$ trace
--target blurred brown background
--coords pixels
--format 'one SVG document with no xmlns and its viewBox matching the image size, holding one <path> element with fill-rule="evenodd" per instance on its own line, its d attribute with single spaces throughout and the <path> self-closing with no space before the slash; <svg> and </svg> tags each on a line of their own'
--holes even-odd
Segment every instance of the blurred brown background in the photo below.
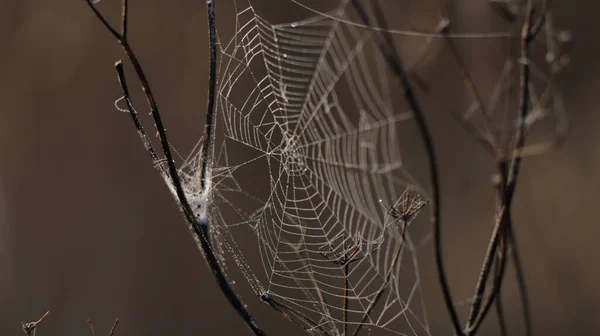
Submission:
<svg viewBox="0 0 600 336">
<path fill-rule="evenodd" d="M 86 319 L 92 318 L 100 334 L 107 332 L 115 317 L 122 319 L 116 335 L 225 335 L 250 334 L 223 298 L 184 225 L 176 207 L 142 147 L 127 115 L 114 111 L 113 102 L 120 94 L 113 67 L 114 61 L 124 57 L 118 45 L 93 16 L 84 1 L 1 0 L 0 5 L 0 158 L 0 335 L 20 334 L 20 321 L 32 321 L 48 310 L 52 311 L 37 335 L 87 335 Z M 597 237 L 600 233 L 596 204 L 600 184 L 597 124 L 600 120 L 593 106 L 599 103 L 600 75 L 596 54 L 600 26 L 597 22 L 598 1 L 555 1 L 556 26 L 571 31 L 575 38 L 571 54 L 572 63 L 560 81 L 573 129 L 566 144 L 556 152 L 526 160 L 515 202 L 514 219 L 528 280 L 535 330 L 546 335 L 599 334 L 600 297 Z M 472 293 L 492 223 L 494 203 L 490 179 L 493 163 L 445 110 L 458 100 L 447 76 L 457 76 L 447 53 L 441 53 L 425 75 L 435 98 L 427 112 L 440 155 L 444 197 L 444 249 L 455 300 L 467 299 Z M 131 40 L 151 80 L 172 143 L 184 154 L 201 134 L 205 106 L 207 67 L 205 1 L 131 1 Z M 457 31 L 494 31 L 501 27 L 485 1 L 456 0 L 449 3 L 446 10 L 457 18 Z M 423 286 L 433 334 L 449 334 L 449 321 L 442 307 L 430 253 L 421 259 Z M 467 62 L 484 89 L 488 89 L 502 60 L 494 58 L 494 47 L 488 42 L 461 44 Z M 247 287 L 237 286 L 268 334 L 303 334 L 257 300 Z M 255 0 L 254 4 L 262 15 L 280 23 L 309 15 L 284 0 Z M 504 297 L 511 334 L 522 334 L 518 301 L 511 268 L 505 286 Z M 231 25 L 234 12 L 232 0 L 220 0 L 217 6 L 219 28 Z M 118 0 L 102 0 L 101 8 L 112 20 L 117 18 Z M 482 330 L 482 334 L 497 334 L 493 313 Z M 334 7 L 338 0 L 303 2 L 324 9 Z M 401 8 L 403 4 L 385 0 L 386 5 Z M 143 102 L 137 93 L 138 109 L 143 110 Z"/>
</svg>

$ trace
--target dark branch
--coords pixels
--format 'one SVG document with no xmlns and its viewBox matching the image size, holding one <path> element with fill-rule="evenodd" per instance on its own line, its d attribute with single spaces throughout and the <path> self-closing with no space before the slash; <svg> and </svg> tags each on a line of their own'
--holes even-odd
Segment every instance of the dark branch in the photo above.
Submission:
<svg viewBox="0 0 600 336">
<path fill-rule="evenodd" d="M 26 336 L 33 336 L 35 335 L 35 331 L 38 325 L 49 315 L 50 311 L 47 311 L 41 318 L 34 322 L 25 323 L 21 322 L 22 328 L 23 331 Z"/>
<path fill-rule="evenodd" d="M 208 0 L 207 3 L 209 32 L 209 49 L 210 53 L 209 68 L 209 92 L 205 125 L 203 149 L 202 154 L 202 164 L 200 180 L 202 191 L 207 187 L 207 183 L 210 176 L 212 164 L 212 156 L 214 139 L 213 132 L 216 113 L 215 112 L 216 78 L 216 66 L 217 62 L 216 57 L 216 37 L 215 14 L 215 7 L 214 0 Z"/>
<path fill-rule="evenodd" d="M 525 142 L 526 128 L 526 119 L 529 108 L 528 104 L 529 98 L 529 81 L 530 43 L 533 39 L 532 30 L 532 21 L 534 10 L 532 0 L 528 0 L 527 11 L 521 34 L 520 102 L 519 111 L 519 127 L 515 136 L 512 162 L 509 170 L 504 159 L 500 157 L 500 164 L 501 180 L 504 184 L 503 193 L 503 211 L 500 212 L 499 217 L 490 241 L 480 274 L 467 326 L 467 334 L 474 334 L 480 325 L 488 311 L 501 286 L 504 273 L 504 265 L 494 280 L 492 293 L 480 310 L 484 292 L 498 244 L 502 243 L 502 249 L 506 251 L 506 240 L 507 231 L 511 224 L 510 218 L 512 202 L 520 167 L 521 157 L 519 153 Z M 502 258 L 502 262 L 506 262 L 505 252 L 501 252 L 498 259 Z"/>
<path fill-rule="evenodd" d="M 310 334 L 316 336 L 331 336 L 332 334 L 308 316 L 300 311 L 281 302 L 276 299 L 268 293 L 264 293 L 264 294 L 260 296 L 260 299 L 291 322 L 303 329 Z M 317 330 L 320 333 L 316 333 Z"/>
<path fill-rule="evenodd" d="M 119 321 L 118 317 L 113 324 L 108 334 L 108 336 L 113 336 Z M 89 318 L 87 321 L 87 322 L 90 328 L 90 330 L 93 336 L 97 336 L 96 331 L 92 322 Z"/>
<path fill-rule="evenodd" d="M 445 304 L 448 312 L 450 316 L 454 331 L 458 335 L 463 335 L 457 313 L 454 306 L 443 262 L 441 235 L 441 223 L 440 219 L 441 205 L 441 200 L 437 159 L 430 131 L 419 103 L 418 102 L 408 77 L 402 65 L 401 59 L 396 51 L 393 41 L 386 28 L 387 24 L 376 1 L 375 0 L 374 5 L 375 12 L 382 27 L 381 36 L 379 31 L 375 32 L 375 39 L 380 50 L 388 65 L 398 78 L 404 91 L 404 95 L 415 117 L 422 140 L 424 144 L 428 162 L 430 178 L 433 190 L 432 194 L 433 200 L 433 214 L 432 218 L 436 267 L 439 281 L 441 286 Z M 358 0 L 351 0 L 361 19 L 367 26 L 372 27 L 372 24 L 366 12 Z"/>
<path fill-rule="evenodd" d="M 127 85 L 122 62 L 119 60 L 115 65 L 117 72 L 119 81 L 124 95 L 124 99 L 127 105 L 128 110 L 144 146 L 149 153 L 154 163 L 159 163 L 160 160 L 140 120 L 137 112 L 134 108 L 130 97 L 128 87 Z M 162 175 L 166 172 L 161 171 Z"/>
<path fill-rule="evenodd" d="M 512 259 L 515 269 L 515 274 L 517 282 L 521 304 L 523 311 L 523 316 L 525 328 L 525 335 L 529 336 L 533 336 L 533 327 L 531 317 L 531 313 L 525 277 L 517 242 L 514 231 L 514 228 L 510 225 L 507 232 L 508 236 L 508 241 L 510 242 L 512 250 Z"/>
<path fill-rule="evenodd" d="M 248 311 L 245 305 L 234 291 L 222 270 L 209 239 L 208 224 L 208 218 L 204 217 L 197 220 L 195 215 L 189 204 L 176 167 L 158 107 L 146 76 L 140 63 L 127 40 L 127 0 L 123 0 L 121 24 L 121 34 L 114 29 L 97 9 L 90 0 L 86 1 L 97 17 L 116 38 L 122 46 L 134 68 L 143 90 L 152 115 L 159 138 L 163 154 L 167 163 L 167 170 L 159 166 L 160 172 L 167 177 L 166 182 L 170 183 L 176 194 L 176 199 L 191 232 L 202 252 L 222 291 L 230 303 L 250 328 L 257 335 L 265 335 Z M 145 146 L 155 161 L 158 157 L 142 127 L 136 112 L 131 103 L 121 62 L 117 62 L 117 70 L 122 88 L 126 97 L 129 111 Z M 212 35 L 216 36 L 214 22 L 214 1 L 208 1 L 209 27 Z M 211 43 L 211 47 L 214 48 L 214 39 Z"/>
</svg>

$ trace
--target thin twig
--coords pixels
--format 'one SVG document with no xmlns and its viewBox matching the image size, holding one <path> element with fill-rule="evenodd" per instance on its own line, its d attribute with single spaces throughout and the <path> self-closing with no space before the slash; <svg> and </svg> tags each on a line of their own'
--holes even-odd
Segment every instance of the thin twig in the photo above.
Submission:
<svg viewBox="0 0 600 336">
<path fill-rule="evenodd" d="M 122 62 L 119 60 L 115 65 L 116 70 L 118 75 L 119 82 L 124 95 L 124 99 L 126 103 L 128 110 L 144 146 L 149 153 L 154 163 L 158 163 L 160 160 L 140 120 L 137 112 L 134 108 L 130 97 L 128 87 L 126 81 Z M 162 173 L 164 174 L 164 170 Z"/>
<path fill-rule="evenodd" d="M 498 264 L 500 257 L 504 256 L 502 251 L 496 260 L 499 239 L 497 238 L 502 236 L 502 240 L 505 241 L 505 231 L 509 221 L 509 216 L 508 216 L 510 204 L 507 202 L 506 191 L 507 167 L 507 162 L 500 160 L 497 165 L 498 179 L 497 193 L 499 200 L 499 208 L 497 212 L 495 226 L 490 240 L 488 246 L 476 286 L 472 304 L 470 310 L 466 329 L 468 334 L 475 327 L 475 320 L 483 320 L 480 316 L 486 313 L 481 313 L 481 309 L 487 282 L 491 269 L 492 264 L 495 259 Z M 499 291 L 499 287 L 495 281 L 488 303 L 492 301 Z M 499 278 L 502 268 L 497 268 L 495 279 Z M 483 307 L 487 306 L 484 302 Z"/>
<path fill-rule="evenodd" d="M 216 88 L 216 68 L 217 62 L 216 57 L 216 42 L 215 5 L 215 0 L 208 0 L 207 4 L 209 35 L 209 50 L 210 54 L 209 67 L 209 91 L 206 116 L 202 157 L 202 164 L 200 180 L 202 191 L 203 193 L 207 188 L 207 184 L 210 177 L 212 162 L 212 156 L 214 140 L 213 131 L 216 114 L 215 112 Z"/>
<path fill-rule="evenodd" d="M 168 177 L 167 181 L 175 192 L 176 199 L 194 238 L 201 250 L 222 291 L 230 303 L 250 328 L 257 335 L 264 335 L 245 305 L 234 291 L 222 270 L 209 239 L 208 220 L 205 215 L 197 219 L 189 204 L 175 165 L 166 133 L 159 111 L 158 107 L 146 76 L 141 65 L 127 39 L 127 0 L 123 0 L 122 15 L 121 20 L 122 24 L 120 33 L 114 28 L 98 10 L 90 0 L 85 0 L 96 16 L 115 37 L 123 48 L 134 68 L 143 90 L 160 140 L 162 151 L 167 163 L 167 174 L 160 168 L 161 174 Z M 211 34 L 215 34 L 214 29 L 214 1 L 208 1 L 208 9 Z M 128 94 L 126 93 L 130 113 L 139 132 L 143 130 L 135 112 Z M 126 88 L 125 79 L 121 65 L 117 64 L 117 70 L 122 87 Z M 146 137 L 141 136 L 146 148 L 154 160 L 155 153 Z"/>
<path fill-rule="evenodd" d="M 353 336 L 357 336 L 359 332 L 362 328 L 373 310 L 381 298 L 391 278 L 392 273 L 399 259 L 400 254 L 404 245 L 405 239 L 405 235 L 408 222 L 402 219 L 401 235 L 400 242 L 394 257 L 391 262 L 383 284 L 379 291 L 369 305 L 356 329 L 353 334 Z"/>
<path fill-rule="evenodd" d="M 347 254 L 345 257 L 346 261 L 343 266 L 344 280 L 344 285 L 343 308 L 343 329 L 342 336 L 347 336 L 348 324 L 347 326 L 348 318 L 348 314 L 349 302 L 348 298 L 349 288 L 349 280 L 348 278 L 350 269 L 350 261 L 352 258 L 352 256 L 348 257 Z M 345 241 L 344 239 L 343 249 L 345 252 Z"/>
<path fill-rule="evenodd" d="M 111 328 L 108 334 L 108 336 L 113 336 L 119 321 L 119 320 L 117 317 Z M 97 336 L 96 331 L 92 322 L 89 318 L 87 321 L 91 332 L 93 336 Z"/>
<path fill-rule="evenodd" d="M 441 208 L 441 200 L 437 159 L 431 135 L 428 126 L 421 108 L 413 91 L 412 86 L 404 69 L 400 58 L 396 50 L 390 35 L 385 33 L 387 24 L 383 15 L 380 15 L 379 22 L 383 29 L 379 31 L 374 32 L 377 44 L 386 61 L 399 80 L 404 91 L 404 95 L 414 115 L 425 148 L 429 169 L 430 178 L 433 190 L 432 194 L 433 200 L 433 214 L 432 219 L 434 242 L 435 261 L 438 278 L 441 287 L 445 305 L 450 316 L 454 331 L 458 336 L 463 334 L 455 307 L 454 305 L 443 262 L 441 235 L 441 222 L 440 218 Z M 361 19 L 367 27 L 372 27 L 371 22 L 366 12 L 358 0 L 351 0 Z M 374 6 L 376 13 L 381 13 L 376 0 Z M 379 34 L 383 32 L 383 40 Z"/>
<path fill-rule="evenodd" d="M 483 263 L 477 285 L 471 310 L 467 324 L 467 328 L 469 334 L 473 334 L 477 329 L 484 318 L 491 304 L 499 289 L 504 272 L 499 272 L 494 282 L 494 287 L 491 296 L 483 306 L 484 308 L 480 311 L 481 303 L 483 299 L 483 295 L 490 272 L 497 246 L 500 241 L 500 237 L 502 237 L 504 248 L 506 248 L 506 228 L 509 226 L 510 210 L 520 166 L 521 158 L 519 155 L 513 157 L 508 175 L 503 174 L 502 179 L 506 179 L 506 185 L 503 197 L 503 209 L 500 213 Z M 529 45 L 533 38 L 531 31 L 532 19 L 534 11 L 532 0 L 529 0 L 527 10 L 526 18 L 522 29 L 521 38 L 521 55 L 520 102 L 520 113 L 519 128 L 515 137 L 514 148 L 513 153 L 517 152 L 524 145 L 526 129 L 525 122 L 528 111 L 529 89 Z M 498 170 L 502 170 L 506 171 L 505 167 Z M 501 159 L 501 163 L 506 161 Z M 502 252 L 499 257 L 503 257 Z"/>
<path fill-rule="evenodd" d="M 514 229 L 511 224 L 507 229 L 508 241 L 510 242 L 512 250 L 511 254 L 513 263 L 515 268 L 515 274 L 521 302 L 521 306 L 523 310 L 523 315 L 525 330 L 525 335 L 529 336 L 533 336 L 533 327 L 531 317 L 531 313 L 525 277 L 517 242 L 514 231 Z"/>
<path fill-rule="evenodd" d="M 113 336 L 116 328 L 119 321 L 119 320 L 117 317 L 114 323 L 109 332 L 108 336 Z"/>
<path fill-rule="evenodd" d="M 481 142 L 482 146 L 488 150 L 490 153 L 494 153 L 497 145 L 494 141 L 493 133 L 491 131 L 491 117 L 482 98 L 480 93 L 475 84 L 455 44 L 453 39 L 449 37 L 449 22 L 441 30 L 447 45 L 450 50 L 458 69 L 462 76 L 466 86 L 475 100 L 477 107 L 477 111 L 479 111 L 482 118 L 485 130 L 489 136 L 487 137 L 483 137 L 475 136 Z M 463 120 L 463 124 L 467 121 Z"/>
<path fill-rule="evenodd" d="M 305 238 L 306 228 L 304 226 L 300 241 L 298 243 L 294 244 L 287 242 L 286 243 L 294 252 L 305 270 L 310 282 L 314 289 L 317 294 L 320 305 L 323 310 L 323 314 L 327 316 L 328 320 L 331 324 L 332 330 L 336 330 L 336 326 L 332 319 L 330 310 L 329 310 L 327 301 L 321 290 L 319 285 L 317 281 L 314 276 L 314 273 L 310 264 L 301 256 L 299 251 L 301 246 L 305 243 Z M 275 310 L 289 320 L 288 316 L 284 314 L 279 310 Z M 304 328 L 301 324 L 300 328 Z"/>
<path fill-rule="evenodd" d="M 530 44 L 535 36 L 531 34 L 532 19 L 534 14 L 534 8 L 532 0 L 529 0 L 526 18 L 521 34 L 520 87 L 520 111 L 519 126 L 515 140 L 513 153 L 517 153 L 524 146 L 526 133 L 527 129 L 526 124 L 527 115 L 529 110 L 529 93 L 530 71 Z M 515 154 L 509 172 L 506 191 L 508 200 L 512 200 L 516 186 L 518 175 L 520 170 L 521 156 Z"/>
<path fill-rule="evenodd" d="M 506 324 L 506 320 L 505 318 L 503 305 L 501 295 L 501 288 L 498 289 L 498 294 L 495 300 L 496 315 L 497 317 L 498 322 L 499 332 L 501 336 L 505 336 L 507 335 Z M 499 273 L 501 268 L 501 264 L 500 263 L 496 263 L 496 267 L 495 274 L 497 277 Z"/>
<path fill-rule="evenodd" d="M 504 205 L 506 180 L 504 178 L 505 175 L 504 170 L 505 165 L 499 165 L 498 168 L 503 170 L 499 171 L 499 175 L 495 183 L 497 206 L 497 212 L 496 216 L 497 218 L 501 210 Z M 503 303 L 502 301 L 501 288 L 498 288 L 497 292 L 497 296 L 495 301 L 496 307 L 496 313 L 500 334 L 502 336 L 506 336 L 507 334 Z M 497 261 L 495 271 L 495 277 L 497 278 L 501 271 L 502 264 Z"/>
<path fill-rule="evenodd" d="M 37 326 L 49 315 L 50 311 L 47 311 L 41 318 L 34 322 L 25 323 L 21 322 L 23 332 L 24 331 L 25 336 L 35 336 Z"/>
<path fill-rule="evenodd" d="M 88 319 L 87 322 L 89 326 L 91 332 L 93 336 L 97 336 L 95 329 L 91 320 L 92 319 Z"/>
<path fill-rule="evenodd" d="M 332 334 L 326 330 L 319 324 L 305 314 L 275 299 L 274 297 L 267 293 L 264 293 L 260 298 L 263 302 L 267 303 L 270 307 L 279 312 L 283 316 L 291 322 L 301 327 L 307 332 L 312 335 L 317 336 L 329 336 Z M 314 330 L 317 330 L 321 333 L 315 333 Z"/>
</svg>

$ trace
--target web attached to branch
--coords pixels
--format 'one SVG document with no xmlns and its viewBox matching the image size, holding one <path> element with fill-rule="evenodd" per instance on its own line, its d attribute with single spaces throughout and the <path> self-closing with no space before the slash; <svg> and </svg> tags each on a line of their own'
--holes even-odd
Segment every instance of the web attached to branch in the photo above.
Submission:
<svg viewBox="0 0 600 336">
<path fill-rule="evenodd" d="M 330 14 L 288 24 L 271 24 L 257 14 L 250 4 L 243 6 L 237 1 L 236 30 L 231 40 L 220 40 L 220 55 L 215 158 L 208 209 L 213 240 L 223 255 L 230 255 L 254 291 L 268 304 L 290 320 L 316 335 L 338 335 L 351 333 L 359 326 L 384 329 L 396 334 L 417 335 L 430 334 L 421 292 L 417 253 L 429 232 L 415 229 L 413 220 L 427 201 L 423 189 L 404 168 L 399 137 L 405 127 L 411 127 L 411 113 L 404 106 L 392 106 L 384 65 L 372 40 L 372 31 L 347 23 L 346 2 Z M 187 179 L 188 185 L 197 185 L 193 172 L 199 164 L 196 157 L 186 163 L 191 172 Z"/>
</svg>

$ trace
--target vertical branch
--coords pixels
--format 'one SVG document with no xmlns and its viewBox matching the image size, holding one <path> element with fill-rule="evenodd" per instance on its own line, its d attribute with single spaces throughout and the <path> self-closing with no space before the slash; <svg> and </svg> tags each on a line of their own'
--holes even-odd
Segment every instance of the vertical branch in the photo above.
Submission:
<svg viewBox="0 0 600 336">
<path fill-rule="evenodd" d="M 113 336 L 119 321 L 118 317 L 113 324 L 108 334 L 108 336 Z M 87 321 L 89 327 L 92 334 L 92 336 L 97 336 L 97 334 L 93 324 L 91 320 L 89 318 Z"/>
<path fill-rule="evenodd" d="M 127 40 L 128 24 L 128 0 L 123 0 L 122 2 L 121 23 L 121 35 L 124 40 Z"/>
<path fill-rule="evenodd" d="M 531 33 L 534 8 L 532 0 L 528 0 L 527 12 L 521 35 L 520 101 L 519 108 L 519 127 L 515 136 L 513 153 L 513 159 L 511 163 L 510 168 L 507 173 L 506 163 L 504 159 L 500 157 L 500 171 L 502 171 L 502 181 L 506 181 L 504 184 L 502 201 L 504 209 L 500 214 L 500 218 L 496 228 L 490 240 L 490 244 L 481 270 L 467 326 L 468 334 L 474 334 L 481 322 L 484 318 L 501 285 L 502 279 L 504 272 L 499 272 L 495 279 L 492 293 L 484 305 L 484 309 L 480 310 L 480 306 L 483 299 L 483 294 L 490 272 L 497 246 L 501 239 L 504 250 L 506 247 L 506 238 L 507 228 L 511 226 L 510 219 L 511 205 L 513 198 L 519 171 L 521 159 L 520 151 L 524 144 L 525 140 L 526 126 L 525 122 L 528 112 L 529 90 L 529 59 L 530 53 L 529 49 L 530 43 L 534 37 Z M 500 256 L 505 260 L 503 252 Z"/>
<path fill-rule="evenodd" d="M 348 327 L 347 323 L 348 319 L 348 312 L 349 302 L 348 298 L 349 288 L 349 278 L 348 280 L 350 263 L 352 257 L 348 258 L 348 256 L 345 257 L 345 262 L 343 266 L 344 282 L 343 307 L 343 329 L 342 336 L 347 336 Z M 344 239 L 342 251 L 346 251 L 345 241 Z"/>
<path fill-rule="evenodd" d="M 454 332 L 458 335 L 463 335 L 458 317 L 451 294 L 443 261 L 441 234 L 441 222 L 440 218 L 441 208 L 441 203 L 440 186 L 437 161 L 435 150 L 427 122 L 413 90 L 412 86 L 404 69 L 400 58 L 395 48 L 394 43 L 387 31 L 385 19 L 376 1 L 374 1 L 374 8 L 383 29 L 382 31 L 383 39 L 378 31 L 374 33 L 378 47 L 389 66 L 399 80 L 404 91 L 404 95 L 414 115 L 425 148 L 429 169 L 430 178 L 432 186 L 433 208 L 432 224 L 433 226 L 435 261 L 438 278 L 441 287 L 445 305 L 450 316 Z M 352 0 L 354 7 L 357 11 L 361 19 L 368 27 L 373 27 L 366 12 L 358 0 Z"/>
<path fill-rule="evenodd" d="M 483 121 L 483 124 L 488 136 L 479 136 L 475 133 L 472 134 L 480 141 L 484 148 L 493 153 L 496 149 L 497 145 L 495 142 L 494 134 L 492 131 L 490 115 L 485 105 L 480 93 L 475 84 L 459 52 L 457 47 L 452 38 L 448 36 L 449 32 L 449 23 L 442 27 L 442 32 L 447 45 L 462 77 L 465 85 L 477 104 L 477 110 L 481 116 Z M 461 120 L 466 124 L 466 120 Z"/>
<path fill-rule="evenodd" d="M 508 200 L 512 200 L 516 186 L 518 175 L 520 171 L 520 165 L 522 158 L 520 154 L 520 149 L 524 146 L 526 131 L 526 120 L 529 108 L 529 93 L 530 71 L 530 44 L 535 36 L 531 33 L 534 8 L 531 0 L 529 0 L 526 19 L 521 34 L 520 85 L 520 104 L 519 126 L 514 143 L 513 158 L 512 164 L 508 175 L 506 191 Z"/>
<path fill-rule="evenodd" d="M 215 119 L 216 115 L 215 110 L 216 82 L 216 68 L 217 62 L 216 57 L 216 35 L 215 12 L 215 0 L 207 0 L 208 25 L 209 29 L 209 51 L 210 55 L 209 64 L 209 91 L 206 116 L 202 157 L 202 163 L 200 180 L 202 191 L 203 192 L 207 191 L 207 184 L 210 177 L 212 162 L 212 156 L 214 144 L 214 139 L 213 132 Z"/>
<path fill-rule="evenodd" d="M 511 256 L 515 269 L 517 284 L 520 296 L 521 304 L 523 311 L 523 316 L 525 328 L 525 335 L 529 336 L 533 335 L 533 328 L 531 320 L 531 313 L 524 272 L 519 252 L 518 245 L 512 225 L 510 225 L 507 230 L 508 240 L 510 242 L 512 250 Z"/>
<path fill-rule="evenodd" d="M 497 316 L 499 331 L 501 336 L 506 336 L 507 334 L 506 325 L 506 321 L 504 313 L 504 309 L 502 300 L 501 295 L 501 290 L 499 287 L 498 292 L 498 294 L 495 300 L 496 316 Z M 500 272 L 501 268 L 501 264 L 500 263 L 496 263 L 495 276 L 496 274 L 497 277 Z"/>
<path fill-rule="evenodd" d="M 500 163 L 498 166 L 498 175 L 494 182 L 494 185 L 496 193 L 497 210 L 496 217 L 498 217 L 504 205 L 505 197 L 506 185 L 505 170 L 506 164 Z M 497 296 L 495 301 L 496 305 L 496 314 L 499 328 L 501 336 L 507 335 L 506 326 L 506 321 L 505 319 L 502 301 L 501 288 L 497 288 Z M 495 270 L 495 276 L 497 279 L 502 271 L 502 265 L 497 259 Z"/>
</svg>

